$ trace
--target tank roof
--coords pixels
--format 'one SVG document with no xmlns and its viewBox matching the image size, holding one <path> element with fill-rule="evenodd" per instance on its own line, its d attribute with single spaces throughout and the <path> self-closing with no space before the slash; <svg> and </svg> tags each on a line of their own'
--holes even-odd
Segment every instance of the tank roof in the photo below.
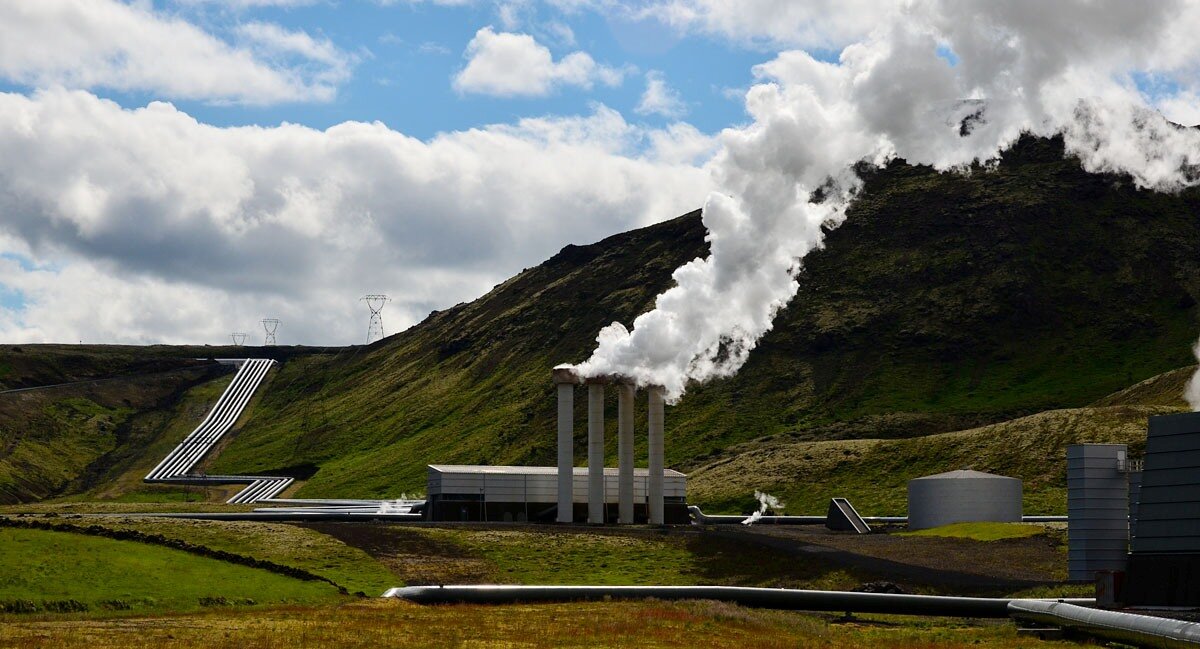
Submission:
<svg viewBox="0 0 1200 649">
<path fill-rule="evenodd" d="M 916 478 L 914 480 L 938 480 L 961 479 L 972 479 L 983 480 L 987 479 L 996 480 L 1015 480 L 1016 478 L 1007 477 L 968 469 L 962 469 Z"/>
</svg>

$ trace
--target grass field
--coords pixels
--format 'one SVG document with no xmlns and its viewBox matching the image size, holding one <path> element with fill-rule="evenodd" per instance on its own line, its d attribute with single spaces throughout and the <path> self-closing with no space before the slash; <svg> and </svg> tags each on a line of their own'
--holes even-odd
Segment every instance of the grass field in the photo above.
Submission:
<svg viewBox="0 0 1200 649">
<path fill-rule="evenodd" d="M 159 648 L 250 649 L 297 647 L 349 649 L 399 646 L 416 648 L 487 647 L 534 649 L 565 647 L 614 647 L 821 648 L 844 649 L 865 647 L 1018 649 L 1084 646 L 1068 642 L 1046 642 L 1016 635 L 1014 625 L 1004 622 L 986 623 L 957 620 L 861 616 L 856 623 L 831 623 L 831 618 L 790 612 L 756 610 L 715 602 L 619 602 L 496 606 L 418 606 L 402 602 L 374 600 L 346 605 L 311 608 L 293 607 L 252 613 L 226 610 L 193 615 L 102 621 L 58 622 L 20 622 L 0 625 L 0 647 L 71 649 Z"/>
<path fill-rule="evenodd" d="M 60 518 L 40 520 L 68 528 L 97 525 L 112 530 L 131 530 L 186 542 L 215 550 L 227 551 L 242 556 L 297 568 L 329 579 L 352 593 L 361 592 L 369 596 L 376 596 L 398 583 L 397 577 L 377 561 L 361 550 L 348 546 L 332 537 L 306 528 L 288 524 L 240 521 L 212 521 L 163 518 L 119 517 Z"/>
<path fill-rule="evenodd" d="M 645 530 L 624 532 L 583 530 L 568 531 L 499 529 L 431 528 L 373 526 L 355 531 L 360 537 L 348 541 L 368 546 L 405 584 L 484 583 L 634 585 L 693 585 L 700 584 L 849 589 L 874 577 L 810 559 L 801 558 L 755 544 L 743 544 L 709 534 L 689 530 L 666 533 Z M 330 530 L 335 535 L 346 530 Z"/>
<path fill-rule="evenodd" d="M 898 532 L 897 536 L 918 537 L 938 537 L 967 539 L 986 542 L 1007 539 L 1024 538 L 1039 535 L 1045 533 L 1045 527 L 1041 525 L 1014 523 L 975 522 L 971 523 L 959 523 L 909 532 Z"/>
<path fill-rule="evenodd" d="M 153 545 L 61 532 L 0 527 L 0 606 L 21 607 L 27 603 L 53 611 L 85 613 L 76 606 L 55 603 L 75 601 L 86 606 L 86 613 L 187 611 L 214 604 L 268 605 L 327 602 L 343 597 L 328 583 L 305 581 Z"/>
</svg>

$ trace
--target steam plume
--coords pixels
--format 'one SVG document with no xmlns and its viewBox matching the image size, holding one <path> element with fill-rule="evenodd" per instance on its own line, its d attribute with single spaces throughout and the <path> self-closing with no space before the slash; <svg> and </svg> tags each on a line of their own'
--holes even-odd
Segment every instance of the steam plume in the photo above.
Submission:
<svg viewBox="0 0 1200 649">
<path fill-rule="evenodd" d="M 777 498 L 767 493 L 755 490 L 755 497 L 759 502 L 759 508 L 746 519 L 742 521 L 742 525 L 752 525 L 764 516 L 768 509 L 777 515 L 781 514 L 785 506 L 784 503 Z"/>
<path fill-rule="evenodd" d="M 636 318 L 631 329 L 616 321 L 600 331 L 593 355 L 575 368 L 582 377 L 620 373 L 644 385 L 662 385 L 670 402 L 678 401 L 689 383 L 735 374 L 798 288 L 796 276 L 805 255 L 821 246 L 826 231 L 840 224 L 861 183 L 852 168 L 857 164 L 883 165 L 897 157 L 945 171 L 962 171 L 974 163 L 994 160 L 1024 132 L 1040 136 L 1062 135 L 1068 154 L 1078 156 L 1087 171 L 1127 174 L 1139 187 L 1171 192 L 1200 182 L 1200 131 L 1176 127 L 1155 110 L 1154 103 L 1196 96 L 1186 83 L 1195 76 L 1200 40 L 1188 35 L 1200 26 L 1200 6 L 1195 2 L 1130 3 L 1125 0 L 1063 0 L 1056 2 L 969 0 L 916 0 L 899 3 L 869 36 L 844 48 L 836 62 L 820 61 L 805 51 L 787 51 L 754 69 L 759 82 L 746 93 L 745 104 L 753 123 L 721 133 L 722 150 L 709 166 L 717 189 L 706 199 L 702 213 L 712 253 L 706 258 L 693 260 L 674 271 L 675 286 L 658 296 L 655 309 Z M 1149 77 L 1172 80 L 1178 90 L 1168 97 L 1147 98 L 1135 81 Z"/>
</svg>

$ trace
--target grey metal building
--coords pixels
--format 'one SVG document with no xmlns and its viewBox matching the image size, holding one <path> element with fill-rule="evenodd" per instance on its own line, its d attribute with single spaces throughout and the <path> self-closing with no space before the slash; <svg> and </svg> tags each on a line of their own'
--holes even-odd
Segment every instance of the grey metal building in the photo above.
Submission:
<svg viewBox="0 0 1200 649">
<path fill-rule="evenodd" d="M 1127 445 L 1121 444 L 1081 444 L 1067 446 L 1068 576 L 1070 581 L 1091 582 L 1095 580 L 1097 571 L 1117 571 L 1125 569 L 1129 547 L 1129 526 L 1130 494 L 1127 470 L 1129 466 Z"/>
<path fill-rule="evenodd" d="M 478 521 L 491 522 L 554 521 L 557 517 L 558 467 L 464 465 L 428 465 L 426 519 L 436 521 Z M 686 476 L 680 472 L 666 469 L 663 478 L 665 522 L 678 524 L 690 522 L 686 501 Z M 604 522 L 617 522 L 619 503 L 619 473 L 617 468 L 605 468 L 603 474 L 604 508 Z M 589 475 L 587 467 L 573 467 L 573 496 L 574 520 L 585 520 L 589 504 Z M 649 471 L 638 467 L 633 475 L 634 520 L 639 523 L 648 521 Z"/>
<path fill-rule="evenodd" d="M 1150 417 L 1148 435 L 1126 582 L 1122 597 L 1127 604 L 1157 606 L 1200 606 L 1200 412 Z"/>
<path fill-rule="evenodd" d="M 1020 522 L 1022 518 L 1022 482 L 1018 479 L 969 470 L 958 470 L 909 480 L 908 486 L 908 524 L 910 529 L 917 530 L 961 522 Z"/>
</svg>

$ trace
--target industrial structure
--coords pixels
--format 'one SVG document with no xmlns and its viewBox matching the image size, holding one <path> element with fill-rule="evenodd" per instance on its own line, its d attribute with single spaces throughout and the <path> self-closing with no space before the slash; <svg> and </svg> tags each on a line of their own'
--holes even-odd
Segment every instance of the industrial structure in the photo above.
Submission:
<svg viewBox="0 0 1200 649">
<path fill-rule="evenodd" d="M 563 523 L 574 522 L 574 393 L 577 385 L 586 384 L 588 396 L 587 409 L 588 451 L 587 479 L 588 489 L 587 522 L 597 524 L 606 522 L 605 510 L 604 423 L 604 392 L 607 385 L 616 386 L 618 397 L 618 511 L 617 522 L 624 524 L 639 522 L 635 516 L 634 469 L 634 414 L 636 385 L 619 377 L 581 377 L 567 366 L 553 369 L 552 376 L 557 388 L 558 417 L 557 430 L 557 521 Z M 662 524 L 666 523 L 664 484 L 664 389 L 653 385 L 646 389 L 648 400 L 646 523 Z"/>
<path fill-rule="evenodd" d="M 387 302 L 391 300 L 387 295 L 379 294 L 368 294 L 359 299 L 366 304 L 371 314 L 369 322 L 366 343 L 369 344 L 377 340 L 383 339 L 385 336 L 382 319 L 382 311 Z"/>
<path fill-rule="evenodd" d="M 1094 582 L 1101 572 L 1123 571 L 1126 567 L 1130 535 L 1131 505 L 1135 498 L 1131 485 L 1136 483 L 1139 465 L 1129 459 L 1127 446 L 1123 444 L 1080 444 L 1067 446 L 1068 534 L 1068 580 L 1079 582 Z"/>
<path fill-rule="evenodd" d="M 1124 604 L 1140 606 L 1200 606 L 1200 412 L 1150 417 L 1140 489 L 1137 496 L 1127 573 L 1120 597 Z"/>
<path fill-rule="evenodd" d="M 958 470 L 909 480 L 908 485 L 908 529 L 917 530 L 962 522 L 1020 522 L 1022 518 L 1022 482 L 1018 479 L 971 470 Z"/>
<path fill-rule="evenodd" d="M 557 509 L 557 467 L 450 465 L 429 465 L 425 509 L 426 521 L 473 521 L 496 522 L 555 521 Z M 688 523 L 689 519 L 686 502 L 686 475 L 667 469 L 664 473 L 664 518 L 666 523 Z M 590 501 L 590 486 L 588 468 L 574 466 L 572 477 L 572 517 L 586 518 Z M 609 467 L 603 474 L 603 522 L 613 522 L 619 518 L 619 471 Z M 635 469 L 633 477 L 634 520 L 643 521 L 648 519 L 646 500 L 648 492 L 649 472 L 645 469 Z"/>
<path fill-rule="evenodd" d="M 280 319 L 268 318 L 261 321 L 265 331 L 264 346 L 272 346 L 276 345 L 276 333 L 280 323 Z"/>
</svg>

